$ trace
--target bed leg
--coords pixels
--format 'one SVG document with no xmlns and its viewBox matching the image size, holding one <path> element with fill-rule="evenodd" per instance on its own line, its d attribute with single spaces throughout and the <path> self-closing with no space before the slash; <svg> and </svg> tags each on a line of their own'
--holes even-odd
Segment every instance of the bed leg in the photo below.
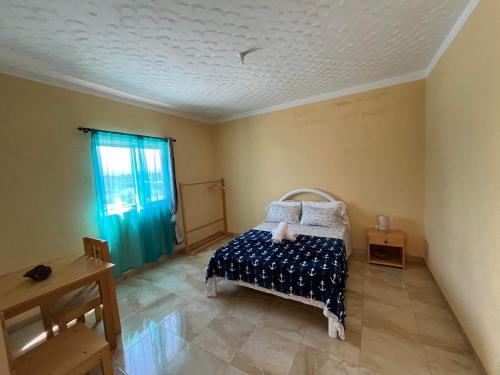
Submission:
<svg viewBox="0 0 500 375">
<path fill-rule="evenodd" d="M 335 318 L 328 318 L 328 335 L 333 338 L 337 338 L 337 330 L 336 325 L 337 319 Z"/>
<path fill-rule="evenodd" d="M 211 277 L 213 278 L 208 279 L 206 285 L 207 297 L 216 297 L 217 295 L 217 283 L 215 277 Z"/>
</svg>

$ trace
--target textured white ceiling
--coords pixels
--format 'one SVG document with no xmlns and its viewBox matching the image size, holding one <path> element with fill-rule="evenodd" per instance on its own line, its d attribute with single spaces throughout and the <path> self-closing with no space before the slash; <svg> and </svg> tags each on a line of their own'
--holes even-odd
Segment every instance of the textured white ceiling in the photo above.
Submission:
<svg viewBox="0 0 500 375">
<path fill-rule="evenodd" d="M 239 113 L 246 112 L 420 71 L 425 69 L 467 4 L 468 0 L 274 0 L 270 1 L 214 0 L 117 0 L 0 0 L 0 66 L 89 85 L 96 84 L 145 99 L 152 103 L 214 120 Z M 262 48 L 246 57 L 246 65 L 240 65 L 237 52 L 253 47 Z"/>
</svg>

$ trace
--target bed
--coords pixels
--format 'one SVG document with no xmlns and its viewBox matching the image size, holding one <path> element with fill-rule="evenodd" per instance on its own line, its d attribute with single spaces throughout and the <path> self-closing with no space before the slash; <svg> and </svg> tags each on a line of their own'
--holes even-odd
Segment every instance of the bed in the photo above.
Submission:
<svg viewBox="0 0 500 375">
<path fill-rule="evenodd" d="M 347 215 L 344 223 L 330 227 L 295 225 L 288 226 L 299 234 L 294 242 L 285 240 L 277 245 L 271 241 L 272 231 L 279 223 L 265 222 L 246 232 L 241 234 L 215 251 L 208 264 L 206 280 L 208 297 L 217 297 L 217 282 L 224 280 L 239 285 L 318 307 L 328 319 L 328 336 L 345 340 L 344 322 L 345 314 L 344 302 L 347 277 L 347 259 L 351 252 L 351 231 Z M 285 201 L 298 194 L 307 193 L 315 194 L 327 201 L 335 202 L 334 198 L 320 190 L 312 189 L 297 189 L 283 195 L 278 201 Z"/>
</svg>

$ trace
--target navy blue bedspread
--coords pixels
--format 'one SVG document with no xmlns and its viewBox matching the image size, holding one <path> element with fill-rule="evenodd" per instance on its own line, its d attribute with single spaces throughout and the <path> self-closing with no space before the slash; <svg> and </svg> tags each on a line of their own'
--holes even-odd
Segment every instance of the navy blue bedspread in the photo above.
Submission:
<svg viewBox="0 0 500 375">
<path fill-rule="evenodd" d="M 325 303 L 328 310 L 337 316 L 343 325 L 345 312 L 344 307 L 345 288 L 347 277 L 347 260 L 344 242 L 340 239 L 336 239 L 303 235 L 298 235 L 295 243 L 285 240 L 280 244 L 271 243 L 271 232 L 256 230 L 251 230 L 240 235 L 217 250 L 210 260 L 207 270 L 207 280 L 214 276 L 220 277 L 230 280 L 239 280 L 265 288 L 288 294 L 314 299 Z"/>
</svg>

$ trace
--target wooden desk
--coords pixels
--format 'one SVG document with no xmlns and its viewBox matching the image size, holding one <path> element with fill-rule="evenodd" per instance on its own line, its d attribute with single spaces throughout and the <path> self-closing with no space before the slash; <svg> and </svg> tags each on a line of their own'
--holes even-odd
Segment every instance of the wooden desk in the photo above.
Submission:
<svg viewBox="0 0 500 375">
<path fill-rule="evenodd" d="M 112 270 L 113 264 L 103 262 L 95 258 L 84 256 L 69 256 L 42 263 L 52 268 L 52 273 L 47 280 L 36 282 L 28 278 L 23 277 L 24 273 L 33 267 L 0 276 L 0 309 L 6 320 L 35 307 L 42 305 L 80 287 L 94 282 L 98 283 L 103 307 L 103 321 L 106 339 L 112 348 L 116 347 L 116 337 L 121 331 L 120 322 Z"/>
</svg>

